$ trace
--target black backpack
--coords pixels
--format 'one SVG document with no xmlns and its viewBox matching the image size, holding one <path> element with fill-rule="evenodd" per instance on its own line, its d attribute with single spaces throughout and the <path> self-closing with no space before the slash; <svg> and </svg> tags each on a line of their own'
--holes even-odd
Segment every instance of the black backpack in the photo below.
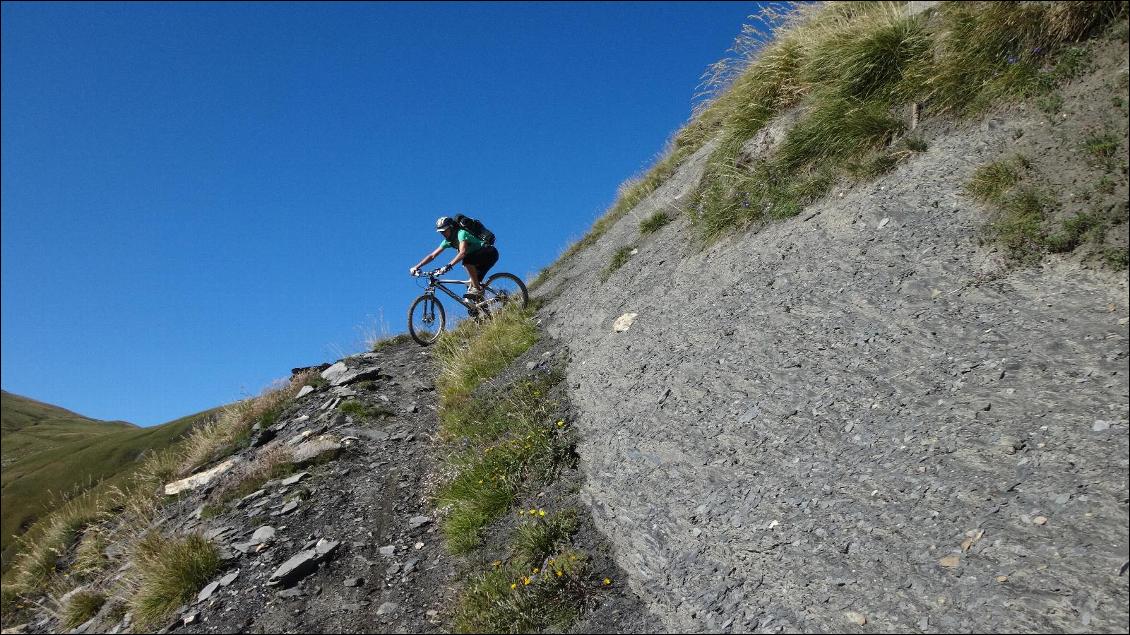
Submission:
<svg viewBox="0 0 1130 635">
<path fill-rule="evenodd" d="M 485 227 L 481 221 L 469 217 L 462 214 L 455 214 L 454 221 L 457 227 L 466 231 L 478 238 L 487 246 L 493 246 L 495 241 L 495 234 Z"/>
</svg>

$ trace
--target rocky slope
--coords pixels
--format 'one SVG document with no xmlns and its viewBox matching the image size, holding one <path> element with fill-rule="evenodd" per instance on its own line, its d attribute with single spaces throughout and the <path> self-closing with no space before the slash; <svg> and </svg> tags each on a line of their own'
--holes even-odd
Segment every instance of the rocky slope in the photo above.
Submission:
<svg viewBox="0 0 1130 635">
<path fill-rule="evenodd" d="M 438 527 L 443 515 L 433 500 L 447 446 L 437 438 L 436 393 L 430 351 L 410 342 L 396 342 L 319 368 L 321 379 L 299 392 L 270 427 L 257 426 L 244 448 L 184 479 L 168 483 L 152 526 L 167 536 L 201 535 L 218 548 L 222 565 L 192 601 L 177 609 L 161 632 L 448 632 L 463 581 L 488 567 L 478 560 L 507 557 L 505 544 L 489 539 L 488 553 L 466 559 L 450 556 Z M 626 586 L 617 585 L 588 600 L 577 626 L 584 632 L 652 632 L 659 627 Z M 545 372 L 557 347 L 546 339 L 483 389 L 503 392 L 508 386 Z M 93 589 L 111 592 L 129 573 L 131 555 L 122 544 L 109 543 L 104 552 L 112 566 L 107 575 L 48 603 L 66 607 L 72 595 Z M 131 632 L 139 628 L 128 606 L 112 599 L 73 632 Z M 582 518 L 578 540 L 586 547 L 597 575 L 623 579 L 590 519 Z M 58 613 L 44 610 L 14 632 L 58 632 L 63 630 Z M 580 486 L 575 469 L 551 492 L 555 503 L 567 503 Z M 255 467 L 265 463 L 283 468 L 271 480 L 254 479 Z M 491 531 L 502 536 L 509 519 Z M 546 499 L 535 498 L 523 504 L 544 505 Z"/>
<path fill-rule="evenodd" d="M 1125 114 L 1101 96 L 1100 86 L 1126 101 L 1127 52 L 1124 43 L 1106 52 L 1095 72 L 1065 88 L 1066 114 L 1053 120 L 1030 105 L 1013 107 L 970 125 L 934 124 L 918 129 L 929 149 L 870 184 L 840 188 L 793 219 L 758 227 L 704 247 L 696 240 L 687 214 L 711 145 L 691 157 L 667 183 L 612 226 L 600 240 L 560 266 L 540 289 L 548 331 L 570 345 L 569 385 L 579 420 L 586 497 L 635 588 L 671 631 L 946 631 L 1126 631 L 1128 627 L 1128 314 L 1126 273 L 1093 269 L 1075 258 L 1049 257 L 1035 268 L 1011 268 L 993 248 L 978 241 L 987 213 L 964 192 L 978 166 L 1019 151 L 1043 164 L 1040 173 L 1063 199 L 1090 194 L 1094 179 L 1079 141 L 1089 129 L 1115 126 L 1125 160 Z M 745 146 L 751 156 L 770 152 L 790 122 L 786 115 Z M 1126 173 L 1121 167 L 1111 205 L 1121 204 L 1120 240 L 1126 245 Z M 676 220 L 649 237 L 640 234 L 639 222 L 662 209 Z M 637 247 L 626 264 L 603 280 L 610 262 L 625 245 Z"/>
</svg>

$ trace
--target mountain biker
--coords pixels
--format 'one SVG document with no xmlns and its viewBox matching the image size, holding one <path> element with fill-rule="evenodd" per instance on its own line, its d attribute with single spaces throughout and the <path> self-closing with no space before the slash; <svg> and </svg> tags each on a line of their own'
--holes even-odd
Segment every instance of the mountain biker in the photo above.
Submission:
<svg viewBox="0 0 1130 635">
<path fill-rule="evenodd" d="M 462 261 L 470 277 L 467 289 L 467 296 L 478 296 L 482 294 L 481 279 L 497 262 L 499 255 L 497 249 L 491 245 L 486 245 L 483 241 L 466 230 L 458 228 L 454 220 L 446 216 L 442 216 L 436 220 L 436 231 L 442 234 L 443 240 L 438 247 L 410 270 L 410 275 L 417 275 L 419 269 L 437 257 L 448 247 L 458 249 L 458 254 L 451 262 L 436 271 L 440 275 L 447 273 L 457 264 Z"/>
</svg>

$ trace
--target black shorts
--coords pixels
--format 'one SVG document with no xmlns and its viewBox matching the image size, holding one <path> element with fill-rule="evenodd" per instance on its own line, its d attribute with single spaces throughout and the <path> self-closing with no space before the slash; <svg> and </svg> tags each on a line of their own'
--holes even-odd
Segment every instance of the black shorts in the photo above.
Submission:
<svg viewBox="0 0 1130 635">
<path fill-rule="evenodd" d="M 463 263 L 477 267 L 480 277 L 484 276 L 498 261 L 499 254 L 496 248 L 492 246 L 483 246 L 478 250 L 471 254 L 465 255 Z"/>
</svg>

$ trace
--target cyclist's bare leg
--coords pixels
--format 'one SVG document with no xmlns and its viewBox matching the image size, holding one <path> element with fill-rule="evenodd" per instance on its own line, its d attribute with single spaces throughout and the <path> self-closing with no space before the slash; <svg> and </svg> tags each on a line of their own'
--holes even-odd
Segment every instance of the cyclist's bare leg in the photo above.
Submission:
<svg viewBox="0 0 1130 635">
<path fill-rule="evenodd" d="M 470 277 L 474 288 L 481 289 L 480 275 L 476 266 L 464 263 L 464 265 Z"/>
</svg>

